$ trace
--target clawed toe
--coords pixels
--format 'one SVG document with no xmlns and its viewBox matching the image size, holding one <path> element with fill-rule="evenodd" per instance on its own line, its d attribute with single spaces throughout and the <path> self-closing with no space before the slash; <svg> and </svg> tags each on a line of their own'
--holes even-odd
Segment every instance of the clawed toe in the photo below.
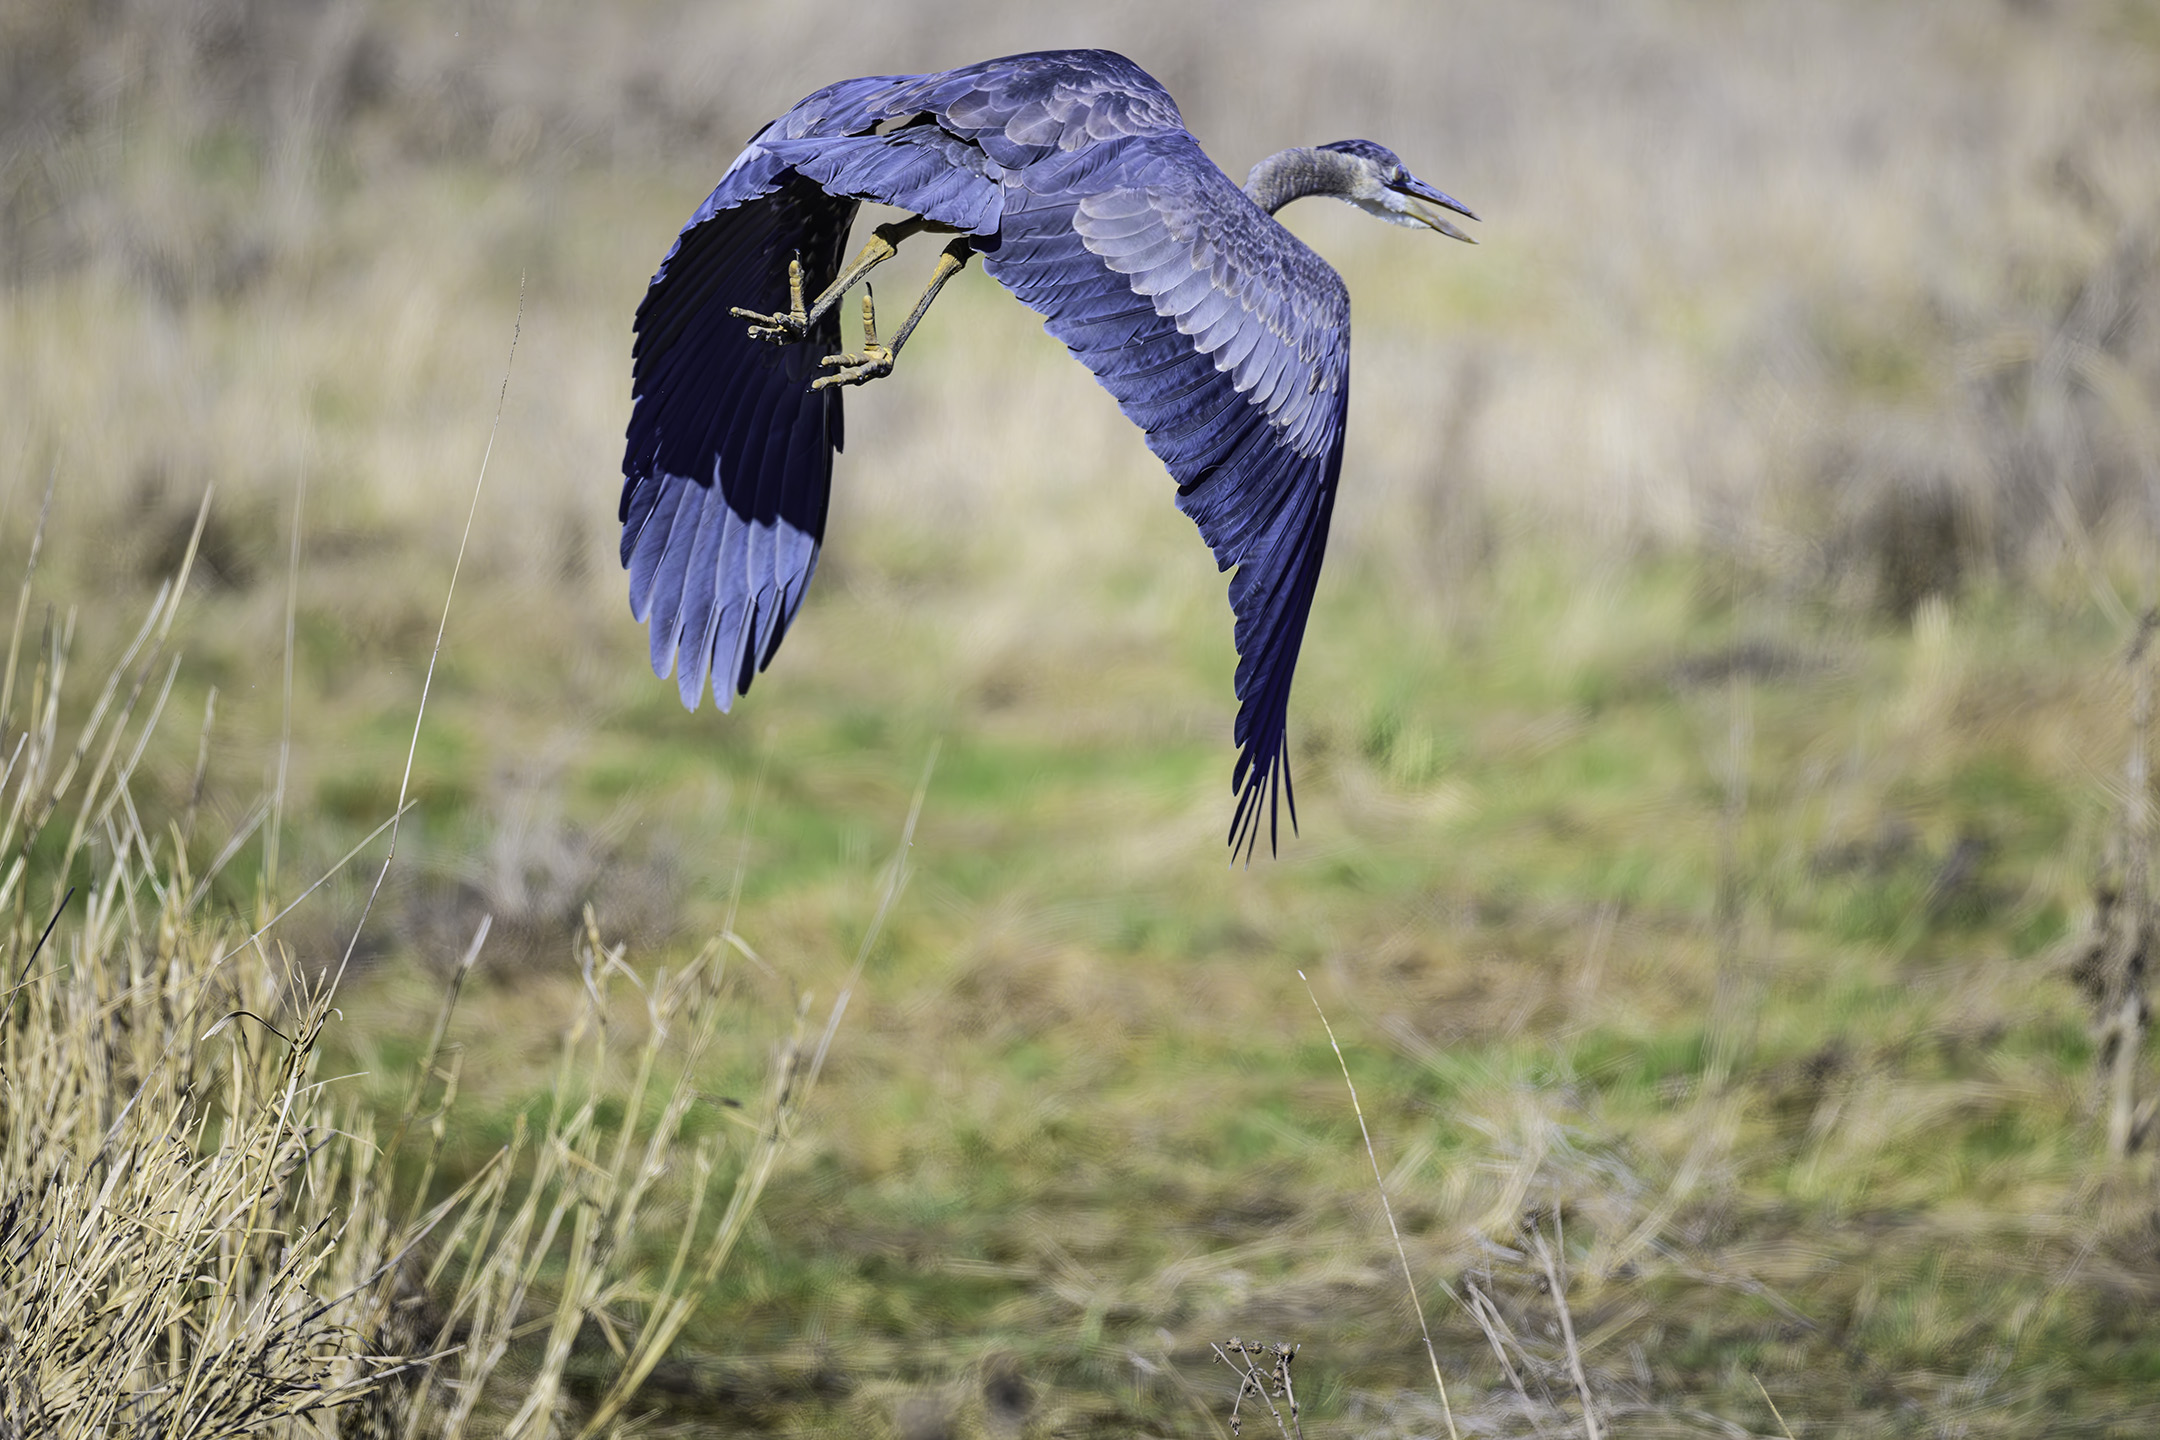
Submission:
<svg viewBox="0 0 2160 1440">
<path fill-rule="evenodd" d="M 823 356 L 819 364 L 826 368 L 839 367 L 836 373 L 820 377 L 811 385 L 814 390 L 839 385 L 859 385 L 892 373 L 898 341 L 891 348 L 879 342 L 877 332 L 874 298 L 866 292 L 862 309 L 864 340 L 862 351 Z"/>
<path fill-rule="evenodd" d="M 858 385 L 891 374 L 894 356 L 886 347 L 872 343 L 862 352 L 851 352 L 823 357 L 820 363 L 824 368 L 839 367 L 835 373 L 823 376 L 813 382 L 812 389 L 822 389 L 838 385 Z"/>
<path fill-rule="evenodd" d="M 748 337 L 754 341 L 778 344 L 794 343 L 807 337 L 807 326 L 786 315 L 776 314 L 769 315 L 736 308 L 730 312 L 737 317 L 757 322 L 747 327 Z"/>
<path fill-rule="evenodd" d="M 748 335 L 754 341 L 778 344 L 791 344 L 807 338 L 810 324 L 803 297 L 803 275 L 799 257 L 790 260 L 788 276 L 790 305 L 789 311 L 768 313 L 755 311 L 741 307 L 731 307 L 731 316 L 755 322 L 748 327 Z"/>
</svg>

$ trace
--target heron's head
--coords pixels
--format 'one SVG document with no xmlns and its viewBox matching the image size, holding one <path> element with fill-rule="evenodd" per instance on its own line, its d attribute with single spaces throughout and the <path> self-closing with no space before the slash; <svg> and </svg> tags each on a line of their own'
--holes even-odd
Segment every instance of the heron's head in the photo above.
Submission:
<svg viewBox="0 0 2160 1440">
<path fill-rule="evenodd" d="M 1367 212 L 1398 225 L 1423 225 L 1468 244 L 1476 241 L 1447 221 L 1446 211 L 1474 220 L 1479 218 L 1464 204 L 1413 176 L 1391 150 L 1367 140 L 1351 139 L 1320 146 L 1320 150 L 1344 156 L 1353 162 L 1349 189 L 1342 197 Z"/>
</svg>

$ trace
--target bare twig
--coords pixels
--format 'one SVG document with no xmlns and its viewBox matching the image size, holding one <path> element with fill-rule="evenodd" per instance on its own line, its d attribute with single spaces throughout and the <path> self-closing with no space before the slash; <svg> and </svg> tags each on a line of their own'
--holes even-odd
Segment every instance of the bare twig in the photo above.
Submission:
<svg viewBox="0 0 2160 1440">
<path fill-rule="evenodd" d="M 341 959 L 333 987 L 349 967 L 359 943 L 360 936 L 396 855 L 399 825 L 407 806 L 410 783 L 428 700 L 447 629 L 447 623 L 485 481 L 506 398 L 522 325 L 525 279 L 521 273 L 519 295 L 505 371 L 488 439 L 480 464 L 425 675 L 401 779 L 396 810 L 391 818 L 389 847 Z"/>
<path fill-rule="evenodd" d="M 303 450 L 296 477 L 291 528 L 285 611 L 281 734 L 270 818 L 265 834 L 264 904 L 275 904 L 278 863 L 292 744 L 293 707 L 297 604 L 307 485 L 306 454 Z"/>
<path fill-rule="evenodd" d="M 1460 1440 L 1427 1318 L 1392 1211 L 1369 1128 L 1365 1119 L 1345 1057 L 1308 978 L 1300 969 L 1299 978 L 1305 985 L 1341 1068 L 1366 1147 L 1376 1186 L 1396 1250 L 1403 1275 L 1420 1327 L 1422 1337 L 1452 1440 Z"/>
<path fill-rule="evenodd" d="M 35 945 L 26 957 L 8 990 L 7 1008 L 0 1012 L 0 1025 L 5 1025 L 12 1016 L 15 995 L 23 986 L 32 966 L 48 941 L 62 914 L 76 893 L 77 887 L 71 886 L 63 896 Z"/>
<path fill-rule="evenodd" d="M 1229 1420 L 1232 1436 L 1241 1434 L 1240 1408 L 1248 1395 L 1259 1397 L 1282 1434 L 1294 1440 L 1303 1440 L 1299 1405 L 1295 1396 L 1291 1367 L 1300 1347 L 1277 1342 L 1270 1344 L 1249 1344 L 1234 1336 L 1222 1345 L 1210 1345 L 1217 1357 L 1241 1377 Z M 1274 1403 L 1277 1396 L 1286 1402 L 1282 1408 Z M 1269 1363 L 1264 1371 L 1256 1362 L 1263 1360 Z"/>
<path fill-rule="evenodd" d="M 1601 1440 L 1602 1432 L 1598 1423 L 1595 1404 L 1582 1361 L 1566 1293 L 1565 1280 L 1551 1245 L 1547 1241 L 1540 1226 L 1532 1229 L 1533 1244 L 1548 1282 L 1550 1294 L 1561 1326 L 1570 1376 L 1576 1386 L 1582 1407 L 1583 1421 L 1587 1440 Z M 1555 1210 L 1556 1236 L 1561 1222 Z"/>
<path fill-rule="evenodd" d="M 1471 1313 L 1485 1335 L 1496 1358 L 1521 1404 L 1524 1413 L 1539 1434 L 1545 1434 L 1536 1405 L 1528 1394 L 1520 1373 L 1509 1357 L 1506 1342 L 1513 1338 L 1493 1302 L 1473 1281 L 1467 1284 Z"/>
<path fill-rule="evenodd" d="M 1781 1431 L 1789 1440 L 1793 1440 L 1792 1432 L 1775 1403 L 1770 1397 L 1759 1376 L 1750 1375 L 1756 1387 L 1778 1423 Z"/>
</svg>

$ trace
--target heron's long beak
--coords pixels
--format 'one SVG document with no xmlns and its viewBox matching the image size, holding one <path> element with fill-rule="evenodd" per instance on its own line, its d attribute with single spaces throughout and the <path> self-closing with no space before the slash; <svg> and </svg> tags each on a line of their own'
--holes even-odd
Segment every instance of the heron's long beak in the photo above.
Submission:
<svg viewBox="0 0 2160 1440">
<path fill-rule="evenodd" d="M 1401 209 L 1403 213 L 1449 237 L 1467 243 L 1475 244 L 1476 240 L 1446 220 L 1444 212 L 1452 212 L 1473 220 L 1480 219 L 1473 211 L 1452 197 L 1407 175 L 1403 180 L 1388 187 L 1402 199 Z"/>
</svg>

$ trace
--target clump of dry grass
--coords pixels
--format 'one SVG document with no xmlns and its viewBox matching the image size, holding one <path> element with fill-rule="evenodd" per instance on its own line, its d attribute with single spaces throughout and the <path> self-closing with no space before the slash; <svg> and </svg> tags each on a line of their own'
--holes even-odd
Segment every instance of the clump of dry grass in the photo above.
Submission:
<svg viewBox="0 0 2160 1440">
<path fill-rule="evenodd" d="M 187 824 L 147 824 L 131 786 L 174 674 L 163 653 L 194 550 L 166 588 L 71 738 L 60 727 L 73 618 L 43 627 L 26 688 L 16 684 L 31 585 L 26 575 L 3 686 L 10 755 L 5 781 L 9 984 L 0 1030 L 0 1254 L 0 1427 L 12 1433 L 196 1430 L 211 1434 L 255 1434 L 350 1401 L 403 1364 L 362 1346 L 355 1302 L 382 1270 L 390 1236 L 367 1134 L 329 1106 L 313 1073 L 314 1042 L 329 1014 L 329 992 L 209 907 L 210 882 L 255 825 L 248 821 L 199 875 L 191 865 Z M 128 733 L 160 668 L 166 682 L 132 737 Z"/>
<path fill-rule="evenodd" d="M 587 913 L 575 947 L 586 998 L 567 1023 L 546 1111 L 438 1200 L 440 1157 L 460 1084 L 459 1052 L 446 1043 L 455 999 L 485 949 L 490 919 L 473 933 L 385 1136 L 343 1078 L 321 1074 L 324 1032 L 338 1021 L 335 955 L 296 954 L 275 940 L 278 912 L 265 879 L 256 886 L 262 923 L 250 929 L 212 884 L 277 806 L 256 806 L 199 865 L 200 759 L 185 813 L 163 824 L 136 784 L 179 662 L 166 645 L 196 549 L 194 544 L 71 735 L 62 724 L 74 616 L 47 622 L 25 660 L 26 577 L 0 703 L 10 743 L 0 781 L 4 989 L 0 1033 L 0 1436 L 99 1434 L 458 1436 L 598 1435 L 616 1425 L 728 1260 L 791 1141 L 848 999 L 844 988 L 812 1045 L 808 995 L 774 1055 L 763 1099 L 748 1106 L 701 1095 L 693 1085 L 730 1005 L 729 959 L 755 954 L 731 928 L 678 970 L 640 977 Z M 567 1387 L 574 1342 L 592 1325 L 604 1335 L 616 1363 L 574 1398 Z M 656 1231 L 672 1254 L 657 1276 L 633 1253 Z M 612 1022 L 627 995 L 639 1023 Z M 895 862 L 886 907 L 906 877 Z"/>
<path fill-rule="evenodd" d="M 2126 630 L 2146 603 L 2154 377 L 2150 28 L 2119 3 L 1705 8 L 1256 4 L 1226 49 L 1216 10 L 963 5 L 939 27 L 909 9 L 515 6 L 463 38 L 432 9 L 187 1 L 101 12 L 0 5 L 0 220 L 0 383 L 28 420 L 0 463 L 0 492 L 32 498 L 59 456 L 57 573 L 77 577 L 91 635 L 184 549 L 202 479 L 225 488 L 198 566 L 225 735 L 278 733 L 275 685 L 246 685 L 295 621 L 280 525 L 296 461 L 316 473 L 299 618 L 290 875 L 339 854 L 389 806 L 380 777 L 432 611 L 440 512 L 484 409 L 511 274 L 531 267 L 534 324 L 504 447 L 519 489 L 479 525 L 465 620 L 486 633 L 438 713 L 522 756 L 563 725 L 593 739 L 530 806 L 512 792 L 487 850 L 449 825 L 476 746 L 421 753 L 431 827 L 409 848 L 464 888 L 408 946 L 451 960 L 489 912 L 488 968 L 519 946 L 557 954 L 592 889 L 611 938 L 625 900 L 595 816 L 631 795 L 694 856 L 718 844 L 703 797 L 743 779 L 768 726 L 782 811 L 750 910 L 764 940 L 852 926 L 863 835 L 931 730 L 957 741 L 929 910 L 879 986 L 823 1179 L 769 1199 L 765 1219 L 824 1243 L 760 1258 L 754 1299 L 714 1294 L 704 1375 L 910 1376 L 911 1397 L 984 1343 L 1017 1350 L 1047 1416 L 1147 1431 L 1168 1390 L 1106 1420 L 1124 1378 L 1112 1338 L 1206 1374 L 1206 1336 L 1303 1338 L 1316 1426 L 1361 1395 L 1402 1397 L 1383 1433 L 1443 1431 L 1392 1268 L 1349 1149 L 1317 1140 L 1342 1091 L 1298 1058 L 1290 966 L 1320 963 L 1392 1060 L 1357 1056 L 1417 1276 L 1484 1295 L 1503 1347 L 1426 1295 L 1464 1434 L 1567 1430 L 1582 1409 L 1555 1306 L 1566 1302 L 1600 1422 L 1639 1434 L 1659 1397 L 1694 1396 L 1769 1432 L 1744 1356 L 1797 1419 L 1901 1434 L 1921 1406 L 1994 1434 L 2142 1412 L 2155 1280 L 2142 1154 L 2103 1213 L 2085 1203 L 2088 1040 L 2029 961 L 2082 891 L 2095 756 L 2115 756 L 2121 704 L 2083 676 L 2091 604 Z M 1296 858 L 1231 890 L 1211 873 L 1229 642 L 1219 594 L 1137 433 L 1023 310 L 981 276 L 941 305 L 915 374 L 862 392 L 814 613 L 748 716 L 686 719 L 640 665 L 599 482 L 620 440 L 625 320 L 665 240 L 747 131 L 816 83 L 1053 43 L 1111 43 L 1152 68 L 1232 173 L 1275 145 L 1370 133 L 1492 216 L 1493 244 L 1444 258 L 1343 210 L 1291 215 L 1358 295 L 1359 414 L 1301 701 L 1317 812 Z M 460 1107 L 527 1107 L 519 1165 L 541 1164 L 547 1089 L 475 1039 Z M 584 1023 L 574 982 L 473 994 L 483 1033 Z M 17 970 L 57 898 L 54 832 L 1 907 Z M 391 1298 L 379 1351 L 425 1352 L 446 1321 L 422 1296 L 431 1247 Z M 1754 691 L 1753 789 L 1721 779 L 1724 679 Z M 539 1364 L 553 1260 L 503 1322 Z M 1770 1313 L 1709 1271 L 1773 1283 L 1822 1328 Z M 345 1001 L 427 1014 L 390 966 Z M 480 1384 L 462 1320 L 428 1384 Z M 278 1049 L 286 1042 L 238 1019 L 211 1046 Z M 1543 1215 L 1562 1294 L 1554 1299 L 1524 1213 Z M 581 1035 L 635 1065 L 622 1021 Z M 38 964 L 70 955 L 81 894 Z M 637 1007 L 621 973 L 595 960 L 595 985 Z M 111 849 L 90 823 L 77 882 Z M 400 1426 L 432 1413 L 392 1384 Z M 416 1114 L 442 1104 L 446 1049 Z"/>
</svg>

